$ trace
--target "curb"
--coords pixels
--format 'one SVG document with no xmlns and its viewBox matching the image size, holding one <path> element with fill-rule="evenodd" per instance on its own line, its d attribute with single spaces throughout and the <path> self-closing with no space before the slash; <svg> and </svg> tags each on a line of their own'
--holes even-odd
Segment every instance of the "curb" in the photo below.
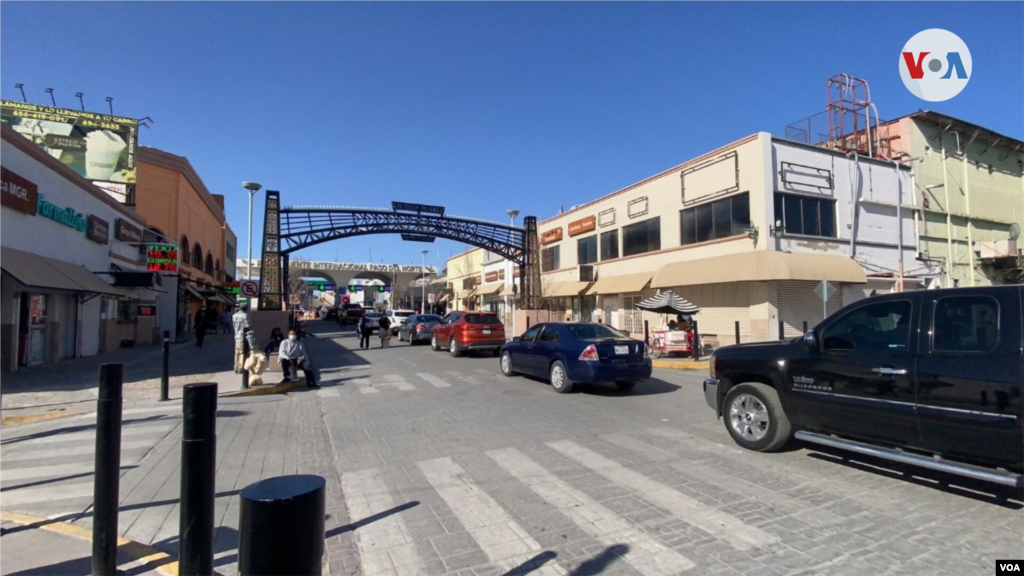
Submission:
<svg viewBox="0 0 1024 576">
<path fill-rule="evenodd" d="M 242 397 L 268 395 L 285 393 L 291 390 L 305 385 L 305 379 L 296 379 L 284 384 L 266 385 L 255 386 L 248 389 L 226 392 L 219 395 L 223 398 Z"/>
<path fill-rule="evenodd" d="M 71 417 L 87 413 L 85 412 L 47 412 L 49 413 L 23 415 L 19 416 L 6 416 L 0 419 L 0 426 L 6 426 L 32 423 Z"/>
<path fill-rule="evenodd" d="M 164 576 L 178 576 L 178 560 L 172 556 L 156 549 L 138 542 L 118 537 L 117 542 L 118 552 L 132 558 L 133 562 L 138 562 Z M 92 542 L 92 531 L 84 527 L 66 522 L 19 513 L 0 510 L 0 520 L 6 521 Z"/>
<path fill-rule="evenodd" d="M 680 370 L 710 370 L 710 361 L 676 361 L 652 360 L 653 367 L 658 368 L 664 368 Z"/>
</svg>

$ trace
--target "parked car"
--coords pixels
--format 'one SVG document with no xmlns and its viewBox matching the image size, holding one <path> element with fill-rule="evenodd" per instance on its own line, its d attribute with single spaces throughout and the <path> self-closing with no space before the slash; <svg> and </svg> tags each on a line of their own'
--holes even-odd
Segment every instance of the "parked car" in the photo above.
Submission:
<svg viewBox="0 0 1024 576">
<path fill-rule="evenodd" d="M 366 319 L 366 325 L 373 331 L 379 329 L 379 324 L 380 320 L 384 315 L 380 312 L 372 311 L 368 311 L 363 315 Z"/>
<path fill-rule="evenodd" d="M 506 341 L 504 327 L 497 315 L 489 312 L 457 311 L 450 313 L 436 326 L 432 329 L 431 348 L 436 351 L 447 348 L 453 357 L 459 357 L 464 351 L 477 350 L 491 351 L 496 357 Z"/>
<path fill-rule="evenodd" d="M 408 341 L 412 344 L 419 342 L 432 340 L 433 328 L 439 324 L 442 320 L 440 316 L 431 314 L 415 314 L 405 319 L 404 323 L 400 325 L 397 333 L 400 341 Z"/>
<path fill-rule="evenodd" d="M 871 297 L 845 307 L 799 338 L 784 342 L 745 344 L 720 348 L 711 357 L 711 376 L 704 382 L 705 399 L 718 416 L 724 416 L 727 431 L 738 445 L 754 451 L 779 450 L 792 438 L 1020 488 L 1024 471 L 1024 321 L 1024 286 L 994 287 L 915 291 Z"/>
<path fill-rule="evenodd" d="M 557 393 L 569 393 L 576 383 L 614 382 L 620 389 L 629 390 L 652 375 L 652 365 L 649 350 L 644 343 L 606 325 L 590 323 L 554 322 L 539 324 L 528 329 L 522 336 L 516 337 L 502 348 L 500 363 L 502 372 L 506 377 L 521 373 L 548 379 Z"/>
<path fill-rule="evenodd" d="M 385 312 L 391 323 L 391 331 L 393 335 L 397 335 L 399 331 L 399 327 L 411 316 L 415 314 L 415 310 L 406 310 L 402 309 L 394 310 L 390 309 Z"/>
<path fill-rule="evenodd" d="M 354 325 L 358 323 L 359 319 L 366 311 L 360 304 L 348 304 L 342 306 L 339 312 L 338 320 L 341 325 Z"/>
</svg>

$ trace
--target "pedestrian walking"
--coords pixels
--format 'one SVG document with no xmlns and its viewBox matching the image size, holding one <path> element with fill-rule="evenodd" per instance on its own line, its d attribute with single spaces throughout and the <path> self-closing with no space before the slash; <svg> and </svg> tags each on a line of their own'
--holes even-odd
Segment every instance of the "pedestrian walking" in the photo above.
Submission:
<svg viewBox="0 0 1024 576">
<path fill-rule="evenodd" d="M 206 332 L 206 310 L 205 305 L 196 313 L 194 324 L 194 328 L 196 337 L 196 347 L 202 348 Z"/>
<path fill-rule="evenodd" d="M 372 330 L 369 325 L 368 321 L 364 314 L 359 320 L 357 324 L 357 331 L 360 337 L 360 349 L 368 349 L 370 346 L 370 337 L 372 333 Z"/>
<path fill-rule="evenodd" d="M 316 383 L 315 378 L 309 358 L 304 346 L 298 339 L 297 334 L 294 330 L 290 330 L 288 339 L 281 343 L 279 351 L 279 360 L 284 376 L 282 384 L 289 382 L 291 380 L 292 368 L 302 369 L 308 387 L 313 388 L 321 387 Z"/>
<path fill-rule="evenodd" d="M 226 309 L 223 313 L 219 315 L 220 333 L 223 334 L 228 334 L 232 333 L 232 321 L 230 311 Z"/>
<path fill-rule="evenodd" d="M 390 328 L 391 324 L 390 320 L 387 316 L 383 316 L 379 321 L 380 336 L 381 342 L 381 348 L 388 347 L 391 336 Z"/>
<path fill-rule="evenodd" d="M 250 328 L 250 324 L 248 316 L 241 306 L 237 306 L 232 317 L 232 325 L 234 333 L 235 348 L 234 363 L 234 369 L 236 373 L 240 374 L 244 368 L 244 360 L 243 342 L 245 338 L 245 329 Z"/>
</svg>

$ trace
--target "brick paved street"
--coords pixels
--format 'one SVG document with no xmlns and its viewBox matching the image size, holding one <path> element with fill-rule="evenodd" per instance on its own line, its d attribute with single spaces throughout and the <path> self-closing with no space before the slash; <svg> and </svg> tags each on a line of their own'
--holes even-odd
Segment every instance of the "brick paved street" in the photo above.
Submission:
<svg viewBox="0 0 1024 576">
<path fill-rule="evenodd" d="M 783 453 L 761 454 L 739 450 L 707 407 L 700 389 L 701 373 L 659 369 L 655 379 L 629 392 L 594 385 L 565 396 L 554 393 L 546 383 L 526 377 L 503 378 L 493 357 L 459 358 L 394 341 L 392 348 L 358 351 L 354 335 L 331 324 L 309 323 L 321 337 L 307 341 L 322 378 L 323 390 L 221 402 L 218 441 L 216 565 L 219 574 L 237 573 L 238 490 L 259 479 L 290 473 L 316 473 L 328 479 L 326 574 L 631 574 L 992 574 L 995 559 L 1024 556 L 1024 512 L 1020 496 L 977 482 L 798 445 Z M 1 455 L 3 510 L 71 519 L 88 527 L 91 498 L 92 418 L 83 417 L 5 428 Z M 126 409 L 120 526 L 123 536 L 176 555 L 180 406 L 148 404 Z"/>
</svg>

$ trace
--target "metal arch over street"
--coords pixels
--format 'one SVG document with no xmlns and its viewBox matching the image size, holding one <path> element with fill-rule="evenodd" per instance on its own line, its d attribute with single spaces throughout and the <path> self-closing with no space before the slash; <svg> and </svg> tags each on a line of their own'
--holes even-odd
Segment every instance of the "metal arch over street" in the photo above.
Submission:
<svg viewBox="0 0 1024 576">
<path fill-rule="evenodd" d="M 288 285 L 289 262 L 290 254 L 304 248 L 332 240 L 371 234 L 401 234 L 410 240 L 445 238 L 483 248 L 520 265 L 520 308 L 533 309 L 540 303 L 539 245 L 536 216 L 526 216 L 522 228 L 490 221 L 446 215 L 443 207 L 393 202 L 393 209 L 319 206 L 303 207 L 282 207 L 278 191 L 267 190 L 266 195 L 262 257 L 260 264 L 260 310 L 281 310 L 284 306 L 284 287 Z"/>
</svg>

